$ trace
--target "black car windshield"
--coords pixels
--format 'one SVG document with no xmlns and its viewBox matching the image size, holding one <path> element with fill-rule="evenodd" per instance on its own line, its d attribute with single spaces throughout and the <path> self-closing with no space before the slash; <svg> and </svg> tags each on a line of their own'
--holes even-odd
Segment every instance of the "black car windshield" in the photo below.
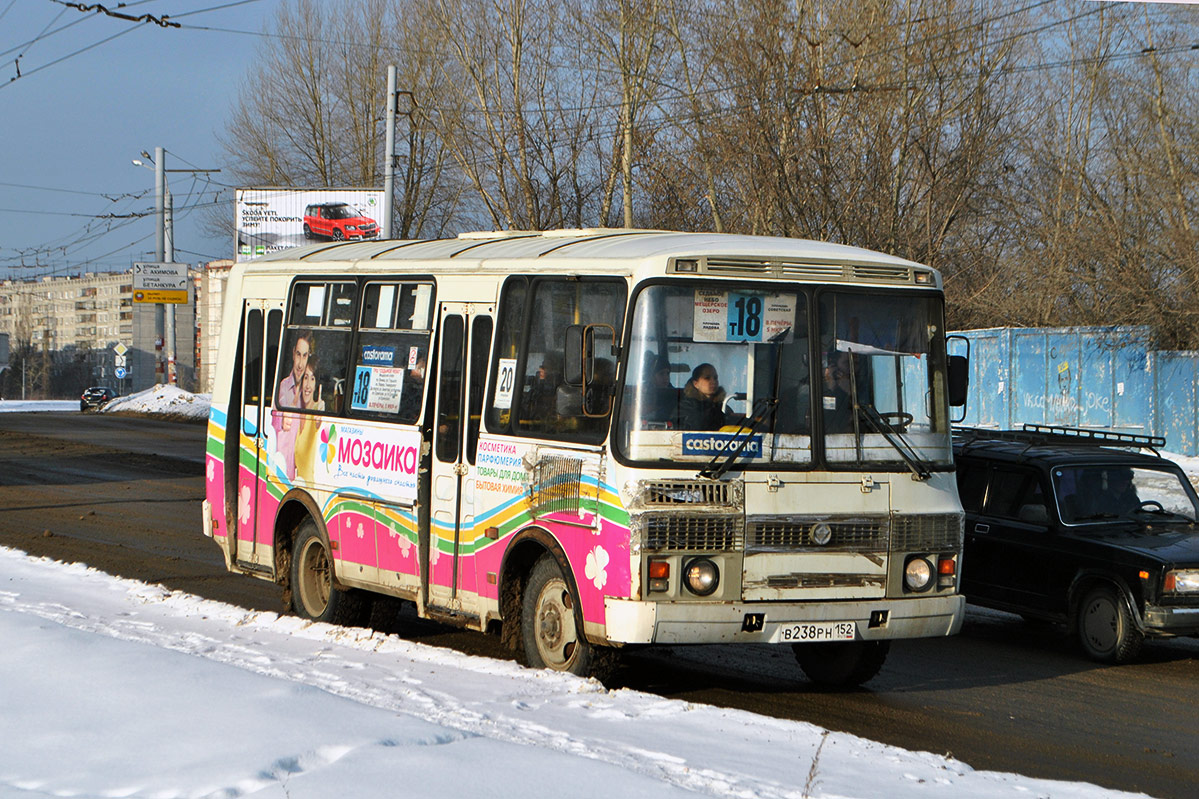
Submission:
<svg viewBox="0 0 1199 799">
<path fill-rule="evenodd" d="M 1053 469 L 1054 487 L 1063 522 L 1067 524 L 1087 524 L 1109 521 L 1122 521 L 1150 516 L 1161 516 L 1188 521 L 1199 519 L 1199 509 L 1194 490 L 1181 472 L 1173 469 L 1136 467 L 1120 464 L 1060 466 Z"/>
</svg>

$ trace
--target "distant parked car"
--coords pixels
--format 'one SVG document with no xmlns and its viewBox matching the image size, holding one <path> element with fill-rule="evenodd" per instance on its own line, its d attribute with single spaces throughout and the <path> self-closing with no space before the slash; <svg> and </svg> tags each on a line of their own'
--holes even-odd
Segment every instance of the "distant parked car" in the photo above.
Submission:
<svg viewBox="0 0 1199 799">
<path fill-rule="evenodd" d="M 1067 624 L 1089 657 L 1099 662 L 1124 663 L 1136 658 L 1145 637 L 1199 636 L 1199 498 L 1180 466 L 1156 454 L 1164 439 L 1060 427 L 1027 425 L 1020 431 L 959 430 L 954 435 L 959 493 L 965 510 L 965 535 L 960 589 L 970 603 L 1017 613 L 1027 618 Z"/>
<path fill-rule="evenodd" d="M 305 238 L 323 237 L 338 240 L 378 238 L 379 228 L 376 221 L 362 214 L 360 210 L 345 202 L 327 202 L 307 206 L 303 217 L 303 229 Z"/>
<path fill-rule="evenodd" d="M 80 408 L 81 412 L 100 407 L 108 401 L 117 397 L 117 393 L 114 389 L 107 387 L 89 387 L 82 393 L 80 401 Z"/>
</svg>

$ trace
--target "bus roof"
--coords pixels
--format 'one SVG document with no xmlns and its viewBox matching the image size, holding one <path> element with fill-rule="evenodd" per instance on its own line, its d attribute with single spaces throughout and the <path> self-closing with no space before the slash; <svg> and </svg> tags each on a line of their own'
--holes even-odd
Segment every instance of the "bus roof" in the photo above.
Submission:
<svg viewBox="0 0 1199 799">
<path fill-rule="evenodd" d="M 771 276 L 784 274 L 795 278 L 837 277 L 846 264 L 883 270 L 874 274 L 856 275 L 867 280 L 873 278 L 886 282 L 918 283 L 930 287 L 940 285 L 940 277 L 933 269 L 908 260 L 859 247 L 793 238 L 612 228 L 541 231 L 498 231 L 465 233 L 449 239 L 336 242 L 292 248 L 265 255 L 245 264 L 253 272 L 258 264 L 273 272 L 285 263 L 290 267 L 308 265 L 329 268 L 334 264 L 382 269 L 401 263 L 439 261 L 468 269 L 510 269 L 512 260 L 540 259 L 544 267 L 581 268 L 589 261 L 624 261 L 622 272 L 648 260 L 695 259 L 699 265 L 695 271 L 715 275 Z M 915 272 L 929 275 L 916 281 Z"/>
</svg>

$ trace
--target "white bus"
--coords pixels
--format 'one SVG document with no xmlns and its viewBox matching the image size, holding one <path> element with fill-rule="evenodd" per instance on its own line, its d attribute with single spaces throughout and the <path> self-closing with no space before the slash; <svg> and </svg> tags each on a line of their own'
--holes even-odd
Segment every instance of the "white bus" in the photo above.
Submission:
<svg viewBox="0 0 1199 799">
<path fill-rule="evenodd" d="M 235 266 L 229 279 L 207 442 L 205 532 L 221 546 L 229 570 L 274 581 L 301 617 L 360 625 L 380 594 L 412 602 L 420 616 L 502 635 L 528 665 L 596 676 L 609 671 L 619 649 L 649 644 L 770 643 L 790 645 L 807 677 L 820 684 L 857 685 L 878 673 L 892 639 L 951 635 L 959 629 L 965 601 L 956 588 L 964 522 L 953 475 L 949 407 L 964 402 L 964 358 L 948 356 L 940 275 L 926 266 L 863 249 L 784 238 L 605 229 L 467 234 L 448 240 L 335 243 L 292 249 Z"/>
</svg>

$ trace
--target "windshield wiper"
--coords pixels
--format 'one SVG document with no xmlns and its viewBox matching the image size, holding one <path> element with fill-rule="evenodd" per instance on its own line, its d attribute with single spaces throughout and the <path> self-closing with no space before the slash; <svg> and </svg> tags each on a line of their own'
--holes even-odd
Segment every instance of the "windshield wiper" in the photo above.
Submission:
<svg viewBox="0 0 1199 799">
<path fill-rule="evenodd" d="M 767 418 L 773 417 L 778 405 L 777 397 L 759 399 L 757 403 L 759 409 L 752 418 L 752 423 L 746 426 L 747 420 L 743 420 L 733 437 L 744 435 L 735 449 L 727 455 L 718 454 L 699 472 L 699 476 L 710 479 L 717 479 L 728 471 L 753 439 L 755 433 Z M 716 463 L 723 457 L 723 461 L 716 467 Z"/>
<path fill-rule="evenodd" d="M 867 403 L 857 407 L 857 413 L 875 432 L 880 434 L 896 451 L 918 480 L 927 480 L 931 475 L 931 470 L 927 467 L 927 462 L 923 460 L 902 433 L 889 423 L 872 404 Z"/>
<path fill-rule="evenodd" d="M 752 423 L 746 428 L 747 419 L 743 419 L 734 436 L 740 436 L 744 432 L 744 436 L 735 450 L 726 456 L 719 466 L 715 466 L 722 456 L 718 454 L 699 472 L 699 476 L 710 479 L 717 479 L 728 471 L 748 446 L 757 430 L 768 418 L 774 419 L 779 403 L 778 396 L 780 388 L 782 352 L 781 343 L 793 329 L 789 326 L 770 338 L 767 343 L 775 346 L 775 361 L 771 396 L 755 401 L 755 412 L 752 417 Z"/>
</svg>

